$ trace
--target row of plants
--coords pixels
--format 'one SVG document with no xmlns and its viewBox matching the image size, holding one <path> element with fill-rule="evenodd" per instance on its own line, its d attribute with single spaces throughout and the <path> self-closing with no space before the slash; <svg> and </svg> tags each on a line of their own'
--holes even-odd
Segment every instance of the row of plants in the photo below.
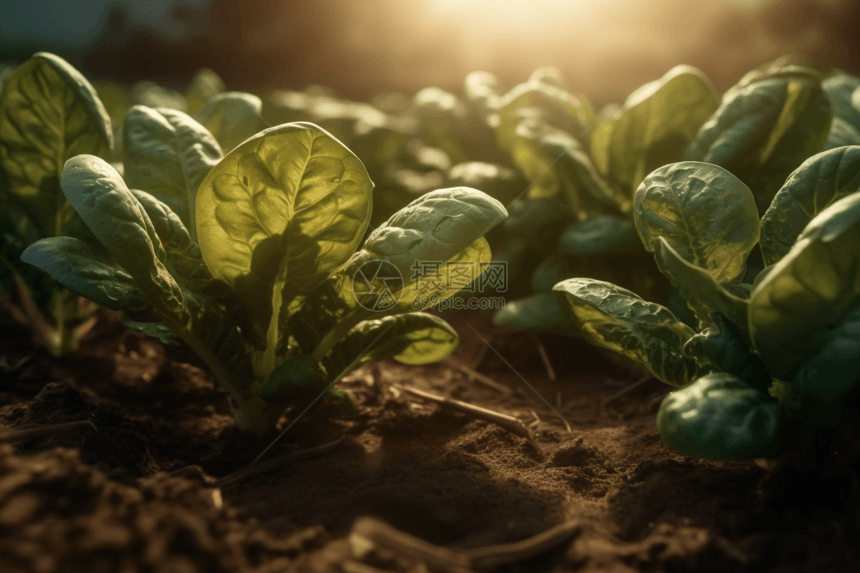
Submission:
<svg viewBox="0 0 860 573">
<path fill-rule="evenodd" d="M 183 95 L 145 82 L 130 89 L 88 81 L 57 56 L 39 54 L 4 76 L 0 107 L 0 160 L 4 225 L 5 290 L 30 288 L 37 306 L 49 309 L 60 335 L 57 353 L 73 348 L 74 330 L 93 311 L 93 303 L 124 312 L 128 325 L 196 352 L 229 394 L 240 426 L 256 433 L 268 432 L 289 403 L 329 387 L 363 361 L 393 357 L 413 365 L 442 359 L 457 345 L 456 333 L 439 318 L 419 311 L 428 294 L 411 272 L 416 261 L 506 261 L 511 300 L 493 319 L 499 325 L 573 335 L 635 362 L 676 389 L 664 399 L 656 422 L 665 441 L 684 454 L 712 458 L 778 457 L 826 428 L 841 428 L 852 436 L 853 418 L 842 415 L 856 391 L 858 271 L 856 222 L 860 139 L 860 78 L 787 57 L 753 70 L 722 96 L 700 70 L 682 65 L 595 113 L 586 97 L 567 89 L 559 71 L 547 67 L 507 92 L 485 71 L 468 75 L 460 96 L 430 87 L 409 98 L 391 93 L 367 103 L 345 101 L 321 87 L 256 95 L 228 91 L 214 72 L 201 70 Z M 352 282 L 361 266 L 374 260 L 391 264 L 405 280 L 389 312 L 368 311 L 356 297 Z M 437 285 L 437 301 L 457 292 L 441 274 L 424 283 Z M 378 293 L 386 286 L 378 276 L 361 292 Z"/>
</svg>

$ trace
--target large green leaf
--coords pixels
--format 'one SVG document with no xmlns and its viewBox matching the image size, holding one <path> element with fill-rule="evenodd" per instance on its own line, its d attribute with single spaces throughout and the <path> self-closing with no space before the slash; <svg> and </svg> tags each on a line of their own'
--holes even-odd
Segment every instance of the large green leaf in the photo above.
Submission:
<svg viewBox="0 0 860 573">
<path fill-rule="evenodd" d="M 419 365 L 434 363 L 444 359 L 457 347 L 460 340 L 455 330 L 442 319 L 426 313 L 417 312 L 383 317 L 383 318 L 361 322 L 348 332 L 341 342 L 336 344 L 329 355 L 322 362 L 331 377 L 347 373 L 367 362 L 392 358 L 404 364 Z"/>
<path fill-rule="evenodd" d="M 659 257 L 657 246 L 659 238 L 664 238 L 671 247 L 688 262 L 705 270 L 719 283 L 736 282 L 744 276 L 747 255 L 759 240 L 759 219 L 752 193 L 738 178 L 719 166 L 696 162 L 680 162 L 657 169 L 645 179 L 634 196 L 634 221 L 645 248 Z"/>
<path fill-rule="evenodd" d="M 794 370 L 820 349 L 830 330 L 838 325 L 844 314 L 860 295 L 860 193 L 854 193 L 834 203 L 819 213 L 806 227 L 790 251 L 777 263 L 768 269 L 766 274 L 753 290 L 749 307 L 749 331 L 756 349 L 769 369 L 777 378 L 788 380 Z"/>
<path fill-rule="evenodd" d="M 61 236 L 41 239 L 28 247 L 21 255 L 21 260 L 51 274 L 66 288 L 97 303 L 101 306 L 115 310 L 134 312 L 140 312 L 148 306 L 144 292 L 139 288 L 131 275 L 125 271 L 101 244 L 83 241 L 77 238 Z"/>
<path fill-rule="evenodd" d="M 228 152 L 259 131 L 262 124 L 261 116 L 262 112 L 262 100 L 254 95 L 242 92 L 224 92 L 213 97 L 195 114 L 195 119 L 214 135 L 223 150 Z"/>
<path fill-rule="evenodd" d="M 831 122 L 830 105 L 822 88 L 801 70 L 797 74 L 757 81 L 724 97 L 722 105 L 701 128 L 686 150 L 685 159 L 716 164 L 726 168 L 738 177 L 753 191 L 759 213 L 763 214 L 788 175 L 810 156 L 820 151 L 826 142 Z"/>
<path fill-rule="evenodd" d="M 826 333 L 824 341 L 819 351 L 799 367 L 792 379 L 792 388 L 800 393 L 809 395 L 821 402 L 832 402 L 839 399 L 860 382 L 860 304 L 856 303 L 843 317 L 837 326 Z"/>
<path fill-rule="evenodd" d="M 646 367 L 655 377 L 672 386 L 685 386 L 699 374 L 699 366 L 694 358 L 684 355 L 682 351 L 684 344 L 696 333 L 681 322 L 666 308 L 658 304 L 645 301 L 632 292 L 612 284 L 587 278 L 572 278 L 555 285 L 554 292 L 563 308 L 570 313 L 588 339 L 594 344 L 621 354 Z"/>
<path fill-rule="evenodd" d="M 657 427 L 662 438 L 671 447 L 685 455 L 702 458 L 731 460 L 758 457 L 777 457 L 783 450 L 783 420 L 779 405 L 762 392 L 747 385 L 735 376 L 727 373 L 714 373 L 703 377 L 686 387 L 672 392 L 664 398 L 657 415 Z"/>
<path fill-rule="evenodd" d="M 39 52 L 19 67 L 5 80 L 0 98 L 0 175 L 2 192 L 23 208 L 40 236 L 47 237 L 65 234 L 75 218 L 74 211 L 62 195 L 59 183 L 64 163 L 77 154 L 90 154 L 110 158 L 113 142 L 110 119 L 95 91 L 83 76 L 64 60 L 50 53 Z"/>
<path fill-rule="evenodd" d="M 680 160 L 683 156 L 684 148 L 693 138 L 701 126 L 719 107 L 719 95 L 709 79 L 699 70 L 691 66 L 679 65 L 668 72 L 660 79 L 641 87 L 629 97 L 620 116 L 612 124 L 612 131 L 608 152 L 608 175 L 630 194 L 634 193 L 646 174 L 668 163 Z"/>
<path fill-rule="evenodd" d="M 761 246 L 762 254 L 767 265 L 773 265 L 788 253 L 798 236 L 814 217 L 834 202 L 852 193 L 860 191 L 860 145 L 835 149 L 818 154 L 806 160 L 798 169 L 793 172 L 776 195 L 761 221 Z"/>
<path fill-rule="evenodd" d="M 477 241 L 492 228 L 507 217 L 507 211 L 499 201 L 477 190 L 465 186 L 438 190 L 423 195 L 393 215 L 369 235 L 362 249 L 368 253 L 365 257 L 389 262 L 395 266 L 405 280 L 411 280 L 416 263 L 440 261 L 444 263 Z"/>
<path fill-rule="evenodd" d="M 149 301 L 161 314 L 183 326 L 187 325 L 190 316 L 180 287 L 166 266 L 168 256 L 152 222 L 144 208 L 132 192 L 128 190 L 121 176 L 106 161 L 91 155 L 79 155 L 67 161 L 63 170 L 61 185 L 67 199 L 108 252 L 131 277 Z"/>
<path fill-rule="evenodd" d="M 329 133 L 312 124 L 294 123 L 263 130 L 229 153 L 205 178 L 198 192 L 196 206 L 198 240 L 204 258 L 214 277 L 225 282 L 233 288 L 267 342 L 266 356 L 261 372 L 274 368 L 274 352 L 284 336 L 283 326 L 307 296 L 312 293 L 353 254 L 367 227 L 371 211 L 373 186 L 361 161 Z"/>
<path fill-rule="evenodd" d="M 124 178 L 129 186 L 146 191 L 167 205 L 182 221 L 189 231 L 194 232 L 194 207 L 196 194 L 201 183 L 208 173 L 222 159 L 221 148 L 207 129 L 183 112 L 166 108 L 153 109 L 143 106 L 133 106 L 127 114 L 124 129 Z"/>
</svg>

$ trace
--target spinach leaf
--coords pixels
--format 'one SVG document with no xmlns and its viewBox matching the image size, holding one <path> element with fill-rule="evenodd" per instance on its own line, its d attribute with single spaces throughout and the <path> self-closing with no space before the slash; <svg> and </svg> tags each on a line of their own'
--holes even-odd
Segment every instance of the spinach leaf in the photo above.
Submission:
<svg viewBox="0 0 860 573">
<path fill-rule="evenodd" d="M 683 386 L 691 382 L 699 373 L 700 366 L 695 359 L 684 355 L 682 351 L 684 344 L 696 333 L 680 321 L 665 307 L 645 301 L 630 291 L 606 282 L 583 278 L 572 278 L 557 284 L 553 291 L 559 302 L 574 318 L 580 328 L 592 343 L 621 354 L 646 367 L 655 377 L 672 386 Z"/>
<path fill-rule="evenodd" d="M 781 452 L 783 445 L 783 415 L 778 404 L 770 399 L 767 395 L 747 385 L 735 376 L 727 373 L 713 373 L 698 379 L 688 386 L 672 392 L 664 398 L 657 415 L 657 426 L 662 438 L 669 446 L 686 455 L 703 458 L 731 460 L 758 457 L 774 457 Z"/>
</svg>

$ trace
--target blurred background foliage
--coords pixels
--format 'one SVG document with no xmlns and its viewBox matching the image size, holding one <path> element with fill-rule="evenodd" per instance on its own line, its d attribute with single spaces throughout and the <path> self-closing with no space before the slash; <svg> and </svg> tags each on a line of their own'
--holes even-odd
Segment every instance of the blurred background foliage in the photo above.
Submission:
<svg viewBox="0 0 860 573">
<path fill-rule="evenodd" d="M 646 83 L 681 62 L 695 66 L 705 72 L 721 92 L 735 83 L 744 72 L 786 53 L 800 53 L 822 63 L 856 73 L 860 70 L 860 3 L 856 0 L 536 0 L 527 3 L 502 0 L 313 0 L 194 0 L 131 2 L 100 0 L 32 0 L 28 2 L 0 0 L 0 62 L 16 63 L 43 49 L 59 54 L 93 80 L 107 80 L 130 85 L 144 78 L 172 88 L 183 88 L 200 67 L 209 67 L 222 77 L 229 89 L 256 92 L 275 88 L 302 89 L 315 84 L 328 87 L 341 97 L 364 102 L 385 91 L 411 94 L 431 85 L 459 94 L 464 77 L 473 70 L 492 71 L 508 88 L 526 79 L 533 69 L 547 65 L 559 67 L 572 89 L 587 94 L 594 105 L 623 100 L 632 88 Z"/>
</svg>

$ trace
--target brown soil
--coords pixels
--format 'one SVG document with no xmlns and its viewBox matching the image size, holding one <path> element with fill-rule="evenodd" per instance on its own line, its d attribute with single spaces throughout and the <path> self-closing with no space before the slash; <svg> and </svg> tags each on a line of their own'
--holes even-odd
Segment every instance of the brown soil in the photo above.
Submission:
<svg viewBox="0 0 860 573">
<path fill-rule="evenodd" d="M 483 313 L 445 313 L 463 338 L 455 357 L 515 391 L 509 395 L 475 381 L 447 362 L 426 367 L 409 367 L 390 362 L 366 365 L 341 382 L 352 394 L 358 415 L 343 420 L 325 403 L 308 412 L 268 454 L 266 458 L 346 437 L 332 453 L 219 489 L 164 473 L 195 463 L 211 476 L 225 476 L 247 465 L 271 440 L 247 438 L 237 432 L 225 402 L 206 371 L 167 360 L 161 344 L 126 330 L 113 315 L 103 311 L 99 325 L 72 356 L 54 360 L 28 342 L 28 334 L 3 317 L 0 330 L 0 423 L 13 428 L 91 419 L 95 426 L 0 446 L 0 569 L 3 573 L 104 572 L 427 572 L 426 565 L 407 556 L 381 550 L 361 558 L 354 555 L 348 532 L 357 516 L 372 515 L 405 532 L 450 549 L 466 549 L 521 540 L 569 519 L 582 525 L 579 535 L 545 554 L 497 572 L 636 571 L 661 572 L 758 571 L 859 571 L 858 490 L 855 471 L 829 476 L 787 469 L 771 474 L 751 461 L 715 463 L 681 456 L 662 443 L 655 429 L 655 409 L 665 388 L 654 381 L 604 407 L 603 401 L 639 377 L 570 339 L 542 338 L 559 379 L 551 383 L 531 336 L 494 330 Z M 497 426 L 417 399 L 392 387 L 397 385 L 414 387 L 516 416 L 532 427 L 530 440 Z M 523 381 L 532 384 L 572 425 L 570 433 Z M 505 359 L 487 350 L 471 324 Z M 299 404 L 282 421 L 282 426 L 302 409 Z"/>
</svg>

